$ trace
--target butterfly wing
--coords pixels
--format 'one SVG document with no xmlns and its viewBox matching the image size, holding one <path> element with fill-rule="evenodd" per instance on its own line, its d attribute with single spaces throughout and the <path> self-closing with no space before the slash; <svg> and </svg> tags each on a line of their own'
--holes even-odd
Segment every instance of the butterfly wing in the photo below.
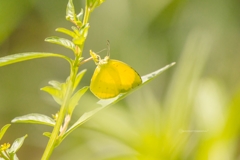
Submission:
<svg viewBox="0 0 240 160">
<path fill-rule="evenodd" d="M 118 87 L 119 88 L 121 93 L 125 92 L 136 87 L 142 83 L 142 80 L 138 73 L 131 67 L 125 63 L 117 60 L 110 59 L 108 63 L 115 72 L 118 73 L 119 77 L 121 82 Z"/>
<path fill-rule="evenodd" d="M 119 87 L 119 85 L 121 82 L 120 78 L 117 72 L 110 66 L 109 67 L 109 63 L 106 64 L 97 66 L 97 67 L 95 70 L 91 80 L 90 89 L 95 96 L 101 99 L 105 99 L 110 98 L 117 96 L 120 92 Z"/>
<path fill-rule="evenodd" d="M 102 65 L 98 65 L 94 72 L 94 73 L 91 80 L 90 89 L 94 95 L 101 99 L 106 99 L 115 97 L 119 94 L 127 91 L 141 84 L 142 82 L 141 78 L 137 72 L 132 68 L 126 64 L 120 61 L 109 59 L 107 63 Z"/>
</svg>

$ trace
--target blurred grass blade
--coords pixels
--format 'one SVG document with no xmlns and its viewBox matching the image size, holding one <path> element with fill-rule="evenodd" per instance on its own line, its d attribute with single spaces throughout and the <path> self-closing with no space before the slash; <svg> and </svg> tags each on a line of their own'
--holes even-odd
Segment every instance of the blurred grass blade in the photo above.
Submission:
<svg viewBox="0 0 240 160">
<path fill-rule="evenodd" d="M 0 141 L 7 130 L 11 125 L 12 124 L 7 124 L 1 128 L 0 133 Z"/>
<path fill-rule="evenodd" d="M 42 124 L 46 125 L 53 126 L 55 125 L 55 121 L 51 118 L 45 115 L 40 114 L 36 113 L 31 113 L 33 114 L 30 114 L 14 118 L 11 122 L 14 123 L 27 123 Z"/>
<path fill-rule="evenodd" d="M 67 57 L 63 55 L 53 53 L 37 52 L 28 52 L 24 53 L 20 53 L 7 56 L 3 57 L 0 58 L 0 67 L 3 66 L 19 62 L 29 60 L 38 58 L 53 57 L 57 57 L 65 59 L 71 64 L 72 63 L 70 58 Z"/>
<path fill-rule="evenodd" d="M 189 34 L 180 58 L 178 62 L 178 67 L 177 67 L 169 85 L 168 93 L 166 91 L 165 101 L 163 102 L 169 115 L 169 119 L 175 119 L 171 122 L 174 127 L 178 128 L 182 125 L 186 124 L 186 120 L 187 116 L 191 114 L 186 112 L 191 112 L 191 104 L 193 99 L 195 99 L 196 88 L 200 78 L 206 62 L 211 50 L 212 44 L 213 42 L 211 33 L 197 29 L 195 29 L 189 33 Z"/>
<path fill-rule="evenodd" d="M 68 135 L 74 130 L 78 127 L 80 126 L 87 121 L 92 117 L 98 112 L 107 107 L 119 101 L 137 89 L 138 89 L 146 84 L 155 78 L 159 75 L 164 71 L 171 67 L 176 63 L 174 62 L 156 71 L 146 75 L 142 77 L 143 83 L 139 86 L 132 90 L 131 90 L 128 92 L 121 94 L 116 97 L 109 99 L 103 100 L 99 100 L 98 103 L 99 105 L 100 103 L 101 107 L 99 107 L 91 111 L 85 113 L 69 128 L 63 136 L 62 139 L 66 138 L 67 134 Z"/>
<path fill-rule="evenodd" d="M 25 136 L 24 136 L 20 138 L 16 139 L 9 150 L 10 155 L 11 154 L 14 154 L 19 150 L 22 145 L 24 141 L 27 136 L 26 134 Z"/>
</svg>

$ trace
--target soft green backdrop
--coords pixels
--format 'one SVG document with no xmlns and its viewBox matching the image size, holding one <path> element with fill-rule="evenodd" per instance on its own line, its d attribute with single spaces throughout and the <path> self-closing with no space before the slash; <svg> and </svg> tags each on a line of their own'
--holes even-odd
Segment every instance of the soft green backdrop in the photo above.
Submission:
<svg viewBox="0 0 240 160">
<path fill-rule="evenodd" d="M 199 159 L 204 159 L 201 153 L 206 153 L 207 158 L 237 158 L 237 143 L 231 146 L 231 152 L 225 148 L 208 152 L 201 148 L 202 139 L 223 133 L 222 124 L 226 124 L 228 120 L 228 108 L 233 96 L 238 96 L 240 74 L 239 70 L 240 66 L 240 0 L 156 0 L 106 0 L 106 2 L 94 11 L 90 19 L 90 29 L 83 56 L 88 58 L 90 49 L 97 52 L 105 48 L 107 39 L 111 41 L 111 58 L 124 61 L 138 71 L 140 75 L 144 75 L 160 68 L 172 62 L 178 62 L 175 66 L 164 73 L 146 86 L 138 90 L 124 100 L 104 111 L 70 136 L 54 153 L 52 159 L 76 159 L 91 160 L 106 159 L 114 156 L 121 160 L 118 155 L 154 155 L 161 149 L 161 154 L 154 157 L 169 158 L 170 152 L 162 151 L 162 148 L 178 145 L 167 142 L 154 146 L 154 141 L 165 131 L 159 126 L 174 126 L 174 132 L 189 132 L 194 137 L 178 146 L 176 157 Z M 73 57 L 72 53 L 64 48 L 44 42 L 45 38 L 52 35 L 63 36 L 53 30 L 59 27 L 72 27 L 65 19 L 65 13 L 67 0 L 53 0 L 49 1 L 37 0 L 0 0 L 0 57 L 16 53 L 38 51 L 61 53 Z M 14 117 L 30 113 L 42 113 L 48 115 L 56 113 L 58 107 L 47 94 L 39 90 L 51 80 L 64 81 L 69 73 L 69 66 L 64 60 L 53 58 L 47 58 L 28 61 L 0 68 L 0 127 L 11 121 Z M 40 159 L 48 139 L 40 134 L 45 131 L 50 131 L 51 128 L 37 125 L 23 124 L 13 124 L 7 132 L 3 140 L 10 143 L 16 138 L 27 134 L 29 135 L 18 154 L 20 159 L 25 160 Z M 97 100 L 89 91 L 82 100 L 82 104 L 76 108 L 75 119 L 79 117 L 83 112 L 90 109 Z M 95 65 L 92 61 L 81 67 L 88 69 L 80 87 L 89 85 Z M 149 135 L 156 135 L 156 139 L 147 139 L 147 144 L 139 142 L 136 137 L 144 135 L 150 131 Z M 229 130 L 236 127 L 232 136 L 239 143 L 238 133 L 239 129 L 238 124 L 232 124 Z M 77 11 L 84 7 L 84 0 L 73 0 Z M 162 115 L 162 109 L 170 108 L 168 112 Z M 176 121 L 186 118 L 184 122 L 178 125 Z M 135 159 L 136 157 L 129 156 L 121 159 Z M 151 152 L 147 150 L 148 145 L 154 148 Z M 237 114 L 234 121 L 239 121 Z M 102 58 L 106 53 L 102 52 Z M 209 149 L 212 146 L 207 144 Z M 192 128 L 190 124 L 195 124 Z M 167 118 L 158 118 L 166 116 Z"/>
</svg>

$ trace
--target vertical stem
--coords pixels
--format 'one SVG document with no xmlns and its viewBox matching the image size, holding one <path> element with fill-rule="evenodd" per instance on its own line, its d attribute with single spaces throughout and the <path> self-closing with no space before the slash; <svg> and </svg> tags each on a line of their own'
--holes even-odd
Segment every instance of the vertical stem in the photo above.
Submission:
<svg viewBox="0 0 240 160">
<path fill-rule="evenodd" d="M 86 4 L 85 9 L 83 23 L 83 25 L 86 25 L 87 24 L 90 17 L 91 10 Z M 80 46 L 81 51 L 83 51 L 84 46 L 85 42 L 85 40 Z"/>
<path fill-rule="evenodd" d="M 83 22 L 83 25 L 87 24 L 90 17 L 90 13 L 91 9 L 86 5 L 85 10 Z"/>
<path fill-rule="evenodd" d="M 72 95 L 74 82 L 75 82 L 76 76 L 78 71 L 79 57 L 76 57 L 75 60 L 76 61 L 72 63 L 71 68 L 70 78 L 69 81 L 65 82 L 67 83 L 67 89 L 63 103 L 60 109 L 59 116 L 56 122 L 56 125 L 55 125 L 50 138 L 48 142 L 47 146 L 41 159 L 42 160 L 48 160 L 50 157 L 53 151 L 56 146 L 56 143 L 58 139 L 61 126 L 62 126 L 64 119 L 64 118 L 66 114 L 69 101 Z M 90 16 L 91 10 L 86 4 L 85 11 L 83 25 L 87 24 Z M 82 45 L 80 47 L 82 53 L 83 49 L 85 41 L 84 41 Z M 82 54 L 83 53 L 79 54 L 82 55 Z M 76 53 L 75 55 L 77 55 Z"/>
<path fill-rule="evenodd" d="M 42 160 L 48 160 L 52 153 L 55 147 L 56 140 L 57 140 L 61 125 L 62 125 L 66 112 L 67 106 L 72 93 L 72 91 L 73 85 L 71 80 L 69 81 L 68 81 L 67 85 L 67 89 L 64 101 L 62 105 L 59 113 L 59 117 L 58 118 L 55 126 L 54 127 L 53 131 L 49 140 L 47 146 L 41 159 Z"/>
</svg>

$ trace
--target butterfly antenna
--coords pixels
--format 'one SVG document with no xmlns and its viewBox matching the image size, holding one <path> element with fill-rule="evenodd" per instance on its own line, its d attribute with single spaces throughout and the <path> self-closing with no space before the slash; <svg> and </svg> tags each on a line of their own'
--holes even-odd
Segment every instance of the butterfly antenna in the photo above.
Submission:
<svg viewBox="0 0 240 160">
<path fill-rule="evenodd" d="M 110 42 L 111 41 L 107 40 L 107 56 L 111 57 L 110 56 Z"/>
<path fill-rule="evenodd" d="M 95 53 L 97 54 L 101 53 L 103 51 L 108 50 L 106 49 L 107 48 L 103 49 Z"/>
</svg>

